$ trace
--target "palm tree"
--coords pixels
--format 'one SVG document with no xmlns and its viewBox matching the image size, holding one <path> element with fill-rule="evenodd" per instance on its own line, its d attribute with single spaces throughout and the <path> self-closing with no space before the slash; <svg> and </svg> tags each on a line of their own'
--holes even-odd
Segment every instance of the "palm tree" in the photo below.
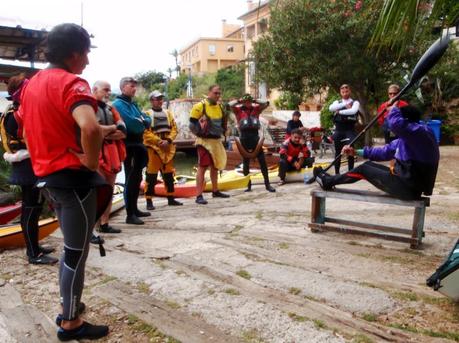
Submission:
<svg viewBox="0 0 459 343">
<path fill-rule="evenodd" d="M 416 34 L 423 30 L 441 26 L 446 27 L 456 25 L 459 19 L 459 2 L 456 0 L 384 0 L 384 4 L 372 39 L 370 45 L 379 49 L 383 47 L 387 47 L 401 51 L 405 51 L 407 46 L 413 41 Z"/>
<path fill-rule="evenodd" d="M 180 67 L 178 63 L 178 56 L 179 54 L 177 50 L 178 49 L 174 49 L 170 54 L 171 55 L 175 58 L 176 70 L 177 76 L 181 75 L 180 74 Z"/>
</svg>

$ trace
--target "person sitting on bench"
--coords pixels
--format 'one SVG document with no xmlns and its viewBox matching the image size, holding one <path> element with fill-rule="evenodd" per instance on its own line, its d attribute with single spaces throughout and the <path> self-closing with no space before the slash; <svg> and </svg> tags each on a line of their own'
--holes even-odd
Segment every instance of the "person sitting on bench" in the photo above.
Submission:
<svg viewBox="0 0 459 343">
<path fill-rule="evenodd" d="M 413 105 L 400 108 L 392 107 L 388 119 L 389 128 L 399 138 L 381 147 L 367 147 L 357 150 L 348 145 L 343 147 L 342 153 L 351 156 L 359 155 L 370 160 L 344 174 L 331 176 L 323 171 L 320 167 L 314 168 L 314 176 L 321 187 L 325 190 L 332 190 L 335 185 L 352 183 L 365 179 L 379 189 L 399 199 L 408 200 L 418 199 L 422 194 L 431 195 L 434 187 L 439 161 L 439 149 L 433 132 L 427 125 L 419 124 L 421 113 Z M 394 167 L 388 167 L 371 161 L 388 161 L 395 159 Z"/>
<path fill-rule="evenodd" d="M 279 152 L 280 153 L 279 170 L 279 179 L 280 177 L 279 185 L 284 185 L 285 183 L 286 172 L 295 170 L 298 171 L 302 168 L 308 167 L 312 167 L 314 160 L 309 150 L 306 145 L 302 140 L 302 133 L 301 129 L 297 128 L 297 129 L 292 130 L 290 138 L 283 143 Z"/>
</svg>

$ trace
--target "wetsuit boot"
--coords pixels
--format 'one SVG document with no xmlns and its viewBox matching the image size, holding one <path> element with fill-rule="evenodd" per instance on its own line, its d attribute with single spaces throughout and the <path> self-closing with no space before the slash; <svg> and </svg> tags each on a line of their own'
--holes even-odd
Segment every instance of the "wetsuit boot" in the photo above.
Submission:
<svg viewBox="0 0 459 343">
<path fill-rule="evenodd" d="M 251 192 L 252 188 L 251 190 L 252 185 L 251 180 L 249 180 L 247 188 L 245 191 L 246 192 Z"/>
<path fill-rule="evenodd" d="M 173 194 L 175 189 L 174 188 L 174 182 L 173 173 L 164 173 L 163 178 L 167 191 L 168 194 Z M 167 196 L 169 206 L 179 206 L 184 204 L 176 200 L 175 199 L 173 195 L 168 195 L 170 196 Z"/>
<path fill-rule="evenodd" d="M 265 158 L 263 152 L 260 152 L 259 156 L 258 154 L 258 159 L 261 169 L 262 174 L 264 179 L 265 187 L 265 189 L 269 192 L 276 192 L 276 190 L 270 185 L 269 176 L 268 170 Z"/>
<path fill-rule="evenodd" d="M 37 206 L 23 206 L 22 209 L 21 220 L 21 224 L 22 230 L 26 244 L 26 248 L 27 252 L 28 260 L 30 264 L 46 264 L 50 265 L 58 262 L 57 258 L 50 256 L 41 251 L 38 242 L 38 229 L 39 231 L 38 223 L 39 217 L 41 213 L 42 209 L 41 205 Z"/>
<path fill-rule="evenodd" d="M 156 184 L 157 180 L 157 175 L 159 174 L 154 174 L 146 173 L 146 192 L 145 190 L 146 206 L 147 210 L 154 210 L 155 208 L 152 201 L 152 197 L 154 196 L 154 188 Z"/>
</svg>

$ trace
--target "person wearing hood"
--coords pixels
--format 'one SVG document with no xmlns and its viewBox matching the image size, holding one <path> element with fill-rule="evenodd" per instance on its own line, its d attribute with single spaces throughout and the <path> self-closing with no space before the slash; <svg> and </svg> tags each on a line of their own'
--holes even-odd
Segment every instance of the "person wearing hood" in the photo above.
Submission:
<svg viewBox="0 0 459 343">
<path fill-rule="evenodd" d="M 408 105 L 401 108 L 395 107 L 389 108 L 388 124 L 390 129 L 398 138 L 381 147 L 366 147 L 357 150 L 348 145 L 343 147 L 342 153 L 352 157 L 358 155 L 370 160 L 343 174 L 331 176 L 324 172 L 321 167 L 316 167 L 313 172 L 317 182 L 325 190 L 332 190 L 336 185 L 354 183 L 362 180 L 366 180 L 379 189 L 399 199 L 408 200 L 418 199 L 422 194 L 431 195 L 434 187 L 439 161 L 439 148 L 433 132 L 427 125 L 418 123 L 421 117 L 420 111 L 413 106 Z M 390 161 L 395 159 L 395 164 L 389 167 L 374 162 L 381 161 Z"/>
</svg>

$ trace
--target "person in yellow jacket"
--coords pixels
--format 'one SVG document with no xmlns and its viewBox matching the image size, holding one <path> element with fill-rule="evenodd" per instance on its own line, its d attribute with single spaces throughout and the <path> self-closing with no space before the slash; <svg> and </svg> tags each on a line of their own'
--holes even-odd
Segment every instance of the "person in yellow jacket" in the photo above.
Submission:
<svg viewBox="0 0 459 343">
<path fill-rule="evenodd" d="M 176 147 L 173 142 L 177 135 L 177 127 L 172 113 L 168 110 L 162 109 L 163 101 L 163 94 L 157 90 L 150 93 L 149 98 L 153 108 L 145 113 L 152 118 L 152 123 L 150 128 L 144 131 L 143 142 L 147 148 L 148 154 L 148 161 L 146 173 L 145 198 L 148 210 L 155 210 L 152 199 L 154 195 L 154 188 L 157 181 L 158 172 L 160 171 L 167 190 L 168 205 L 173 206 L 184 205 L 174 198 L 174 167 L 173 160 L 175 156 Z"/>
<path fill-rule="evenodd" d="M 195 202 L 198 204 L 207 204 L 207 201 L 203 198 L 202 194 L 204 187 L 204 177 L 206 169 L 210 166 L 210 176 L 212 184 L 212 197 L 229 198 L 228 194 L 223 193 L 218 190 L 218 170 L 224 169 L 226 165 L 226 153 L 222 141 L 222 137 L 226 130 L 226 117 L 223 108 L 218 102 L 221 95 L 221 91 L 219 85 L 211 85 L 209 89 L 207 98 L 193 106 L 190 115 L 190 130 L 197 136 L 195 144 L 196 144 L 198 157 L 198 168 L 196 177 L 197 191 L 197 197 Z"/>
</svg>

